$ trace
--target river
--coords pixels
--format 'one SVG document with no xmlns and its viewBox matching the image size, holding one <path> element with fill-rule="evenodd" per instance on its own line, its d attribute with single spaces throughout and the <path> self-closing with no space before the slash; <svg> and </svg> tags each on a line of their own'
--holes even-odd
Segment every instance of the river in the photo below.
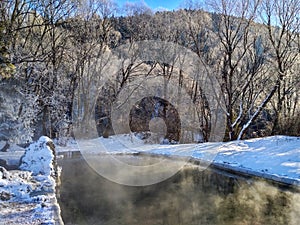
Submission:
<svg viewBox="0 0 300 225">
<path fill-rule="evenodd" d="M 296 190 L 292 189 L 254 178 L 240 177 L 211 168 L 203 170 L 194 164 L 189 164 L 183 169 L 167 180 L 157 184 L 141 187 L 136 187 L 121 185 L 110 181 L 97 174 L 85 161 L 78 152 L 59 160 L 59 164 L 62 168 L 61 184 L 58 190 L 58 198 L 62 213 L 62 217 L 66 225 L 73 224 L 94 225 L 203 225 L 280 225 L 300 225 L 300 193 Z M 136 157 L 143 157 L 147 160 L 147 156 L 118 156 L 124 158 L 128 157 L 132 160 L 136 160 Z"/>
</svg>

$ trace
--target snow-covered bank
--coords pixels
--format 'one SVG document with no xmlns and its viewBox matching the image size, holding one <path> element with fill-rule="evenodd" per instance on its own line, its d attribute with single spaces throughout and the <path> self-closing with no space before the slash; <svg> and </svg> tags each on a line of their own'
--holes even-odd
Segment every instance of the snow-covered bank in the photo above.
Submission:
<svg viewBox="0 0 300 225">
<path fill-rule="evenodd" d="M 57 177 L 57 173 L 54 160 L 55 159 L 53 145 L 52 141 L 46 137 L 41 137 L 37 142 L 30 145 L 26 150 L 21 162 L 20 170 L 7 171 L 1 166 L 0 171 L 0 224 L 58 224 L 62 224 L 62 221 L 60 217 L 60 211 L 55 194 L 56 181 Z"/>
<path fill-rule="evenodd" d="M 5 144 L 6 142 L 2 142 L 2 147 L 0 141 L 0 166 L 4 166 L 6 168 L 10 170 L 14 169 L 18 169 L 19 165 L 20 167 L 21 158 L 24 154 L 25 153 L 25 149 L 19 146 L 14 144 L 12 145 L 7 145 L 7 149 L 4 150 L 3 145 L 3 143 Z"/>
<path fill-rule="evenodd" d="M 112 136 L 108 138 L 102 138 L 86 141 L 90 144 L 90 148 L 86 148 L 85 151 L 90 150 L 92 154 L 101 154 L 105 152 L 110 154 L 125 153 L 143 153 L 170 156 L 191 157 L 192 159 L 209 162 L 221 169 L 232 170 L 240 173 L 247 174 L 285 183 L 300 186 L 300 137 L 276 136 L 247 140 L 227 142 L 195 144 L 181 145 L 175 145 L 143 144 L 134 137 L 127 135 L 121 135 L 119 136 Z M 74 142 L 66 147 L 59 147 L 58 151 L 82 151 Z M 94 147 L 101 144 L 101 148 Z"/>
<path fill-rule="evenodd" d="M 214 164 L 237 171 L 277 181 L 284 183 L 300 186 L 300 137 L 274 136 L 270 137 L 239 141 L 232 142 L 221 145 L 218 150 L 219 152 L 217 156 L 214 160 Z"/>
</svg>

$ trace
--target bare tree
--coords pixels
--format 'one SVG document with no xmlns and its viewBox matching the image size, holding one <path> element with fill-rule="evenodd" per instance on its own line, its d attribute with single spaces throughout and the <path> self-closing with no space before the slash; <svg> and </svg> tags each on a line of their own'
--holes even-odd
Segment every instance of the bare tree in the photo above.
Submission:
<svg viewBox="0 0 300 225">
<path fill-rule="evenodd" d="M 116 9 L 110 1 L 93 1 L 89 2 L 86 2 L 80 6 L 75 18 L 70 21 L 68 29 L 71 35 L 70 42 L 70 49 L 68 57 L 72 59 L 72 63 L 70 63 L 70 70 L 73 75 L 72 76 L 70 87 L 72 94 L 69 111 L 77 118 L 73 118 L 78 121 L 78 125 L 82 132 L 91 131 L 92 127 L 91 123 L 95 120 L 95 110 L 97 102 L 97 97 L 100 92 L 105 80 L 104 76 L 114 76 L 114 71 L 110 71 L 111 64 L 113 61 L 110 48 L 113 42 L 118 42 L 119 35 L 117 31 L 114 30 L 113 25 L 110 19 L 114 14 Z"/>
<path fill-rule="evenodd" d="M 300 44 L 299 40 L 300 22 L 299 18 L 300 12 L 300 1 L 296 0 L 278 1 L 280 0 L 264 0 L 260 11 L 262 22 L 263 22 L 268 33 L 268 39 L 272 50 L 271 59 L 274 70 L 273 71 L 276 75 L 276 83 L 271 92 L 270 97 L 274 96 L 277 99 L 273 103 L 275 116 L 272 134 L 274 134 L 280 130 L 279 125 L 280 121 L 284 113 L 288 109 L 283 109 L 286 107 L 291 107 L 285 105 L 293 98 L 291 94 L 298 83 L 296 77 L 298 72 L 295 69 L 295 65 L 299 60 L 299 48 Z"/>
<path fill-rule="evenodd" d="M 262 55 L 255 54 L 259 52 L 256 48 L 259 43 L 259 37 L 251 32 L 259 3 L 259 1 L 252 1 L 248 0 L 238 1 L 221 1 L 208 1 L 207 4 L 209 6 L 208 10 L 213 12 L 210 16 L 205 13 L 201 14 L 205 21 L 210 21 L 209 25 L 202 23 L 204 21 L 191 19 L 189 23 L 189 30 L 195 50 L 199 56 L 205 63 L 205 64 L 213 69 L 212 73 L 216 75 L 222 89 L 224 101 L 226 105 L 225 112 L 227 116 L 227 140 L 233 140 L 237 138 L 242 125 L 245 121 L 245 114 L 251 109 L 249 108 L 257 98 L 253 99 L 249 105 L 244 104 L 248 97 L 250 85 L 258 76 L 262 63 L 258 58 L 262 59 Z M 252 54 L 253 58 L 249 58 Z"/>
</svg>

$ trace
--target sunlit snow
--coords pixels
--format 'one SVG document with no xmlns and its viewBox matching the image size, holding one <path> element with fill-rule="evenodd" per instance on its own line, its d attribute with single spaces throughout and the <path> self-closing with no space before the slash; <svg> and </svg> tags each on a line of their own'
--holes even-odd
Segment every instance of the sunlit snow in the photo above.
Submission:
<svg viewBox="0 0 300 225">
<path fill-rule="evenodd" d="M 161 144 L 143 144 L 140 139 L 132 135 L 120 135 L 107 138 L 100 138 L 92 140 L 84 140 L 91 145 L 89 148 L 82 148 L 83 141 L 78 146 L 74 143 L 63 148 L 58 148 L 59 151 L 89 151 L 93 154 L 110 153 L 108 154 L 127 153 L 138 153 L 138 152 L 171 156 L 182 156 L 210 162 L 219 167 L 241 172 L 291 184 L 300 185 L 300 137 L 278 136 L 228 142 L 224 143 L 222 142 L 195 144 L 159 145 Z"/>
</svg>

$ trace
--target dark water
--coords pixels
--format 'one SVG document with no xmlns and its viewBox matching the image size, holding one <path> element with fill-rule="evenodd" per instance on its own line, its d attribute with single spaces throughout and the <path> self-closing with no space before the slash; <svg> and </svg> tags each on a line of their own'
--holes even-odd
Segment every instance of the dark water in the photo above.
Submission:
<svg viewBox="0 0 300 225">
<path fill-rule="evenodd" d="M 64 224 L 109 225 L 209 225 L 276 225 L 287 224 L 300 225 L 300 196 L 297 192 L 276 187 L 263 181 L 242 179 L 210 169 L 203 171 L 196 166 L 188 166 L 166 181 L 154 185 L 143 187 L 132 187 L 121 185 L 111 182 L 100 176 L 92 170 L 79 154 L 69 158 L 64 158 L 59 161 L 62 171 L 59 203 L 61 207 Z"/>
</svg>

